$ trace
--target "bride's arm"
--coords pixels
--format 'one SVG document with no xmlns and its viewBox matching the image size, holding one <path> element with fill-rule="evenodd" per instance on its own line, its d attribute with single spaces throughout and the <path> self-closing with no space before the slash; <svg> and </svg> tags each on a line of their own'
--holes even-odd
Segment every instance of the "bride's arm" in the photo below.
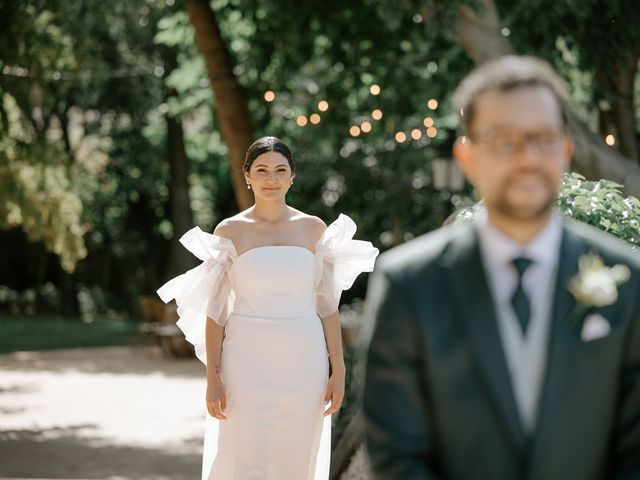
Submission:
<svg viewBox="0 0 640 480">
<path fill-rule="evenodd" d="M 223 379 L 221 373 L 221 357 L 225 326 L 218 324 L 213 318 L 207 317 L 205 332 L 206 340 L 206 351 L 207 367 L 206 371 L 207 385 L 206 402 L 209 413 L 214 417 L 222 420 L 226 419 L 224 412 L 226 405 L 226 396 Z M 225 219 L 218 224 L 214 230 L 213 234 L 228 239 L 233 243 L 233 239 L 235 235 L 235 230 L 232 223 L 229 219 Z"/>
<path fill-rule="evenodd" d="M 324 399 L 326 404 L 331 399 L 331 406 L 325 411 L 325 415 L 331 414 L 337 411 L 340 407 L 344 397 L 345 387 L 345 378 L 346 370 L 344 360 L 341 335 L 340 321 L 338 311 L 327 316 L 322 319 L 324 334 L 331 367 L 331 374 Z"/>
<path fill-rule="evenodd" d="M 207 385 L 206 402 L 209 413 L 214 417 L 220 419 L 225 419 L 224 410 L 226 407 L 226 397 L 223 382 L 221 376 L 221 353 L 225 327 L 218 324 L 211 318 L 207 318 L 206 329 L 206 348 L 207 366 L 206 371 Z"/>
</svg>

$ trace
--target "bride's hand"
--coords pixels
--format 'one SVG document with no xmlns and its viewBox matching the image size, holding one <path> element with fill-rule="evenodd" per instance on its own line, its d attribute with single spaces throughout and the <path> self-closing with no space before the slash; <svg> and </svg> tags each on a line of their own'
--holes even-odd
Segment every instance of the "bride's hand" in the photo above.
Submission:
<svg viewBox="0 0 640 480">
<path fill-rule="evenodd" d="M 226 396 L 224 386 L 219 376 L 215 378 L 207 381 L 206 400 L 207 409 L 210 415 L 220 420 L 225 420 L 226 418 L 224 411 L 226 407 Z"/>
<path fill-rule="evenodd" d="M 333 371 L 331 376 L 329 379 L 324 399 L 326 405 L 330 400 L 331 404 L 324 412 L 324 416 L 330 415 L 336 412 L 341 406 L 345 392 L 345 371 Z"/>
</svg>

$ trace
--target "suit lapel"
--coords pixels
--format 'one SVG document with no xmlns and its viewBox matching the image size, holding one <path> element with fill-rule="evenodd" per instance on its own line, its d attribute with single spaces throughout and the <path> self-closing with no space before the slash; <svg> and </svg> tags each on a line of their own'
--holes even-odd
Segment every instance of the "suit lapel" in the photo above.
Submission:
<svg viewBox="0 0 640 480">
<path fill-rule="evenodd" d="M 577 356 L 576 347 L 580 344 L 579 336 L 582 323 L 570 324 L 570 317 L 575 306 L 575 300 L 567 288 L 569 281 L 578 271 L 578 260 L 581 255 L 587 252 L 587 246 L 572 234 L 565 226 L 562 239 L 551 320 L 551 326 L 544 385 L 541 394 L 536 434 L 534 440 L 533 453 L 535 457 L 539 456 L 544 445 L 553 444 L 549 440 L 549 436 L 564 430 L 558 423 L 563 418 L 571 418 L 571 415 L 558 415 L 558 405 L 563 405 L 562 398 L 572 392 L 567 392 L 572 378 L 575 374 L 575 369 L 579 367 L 576 361 Z"/>
<path fill-rule="evenodd" d="M 457 317 L 466 333 L 465 337 L 468 342 L 482 381 L 497 412 L 502 425 L 507 435 L 516 446 L 523 447 L 527 442 L 521 425 L 497 323 L 496 311 L 483 266 L 476 232 L 472 226 L 468 225 L 460 228 L 443 258 L 443 262 L 458 313 Z"/>
</svg>

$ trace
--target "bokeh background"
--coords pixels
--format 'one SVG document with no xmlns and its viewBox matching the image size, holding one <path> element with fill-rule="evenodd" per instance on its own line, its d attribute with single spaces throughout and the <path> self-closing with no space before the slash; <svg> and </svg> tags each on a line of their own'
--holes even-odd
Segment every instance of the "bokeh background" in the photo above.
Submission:
<svg viewBox="0 0 640 480">
<path fill-rule="evenodd" d="M 163 282 L 197 263 L 176 241 L 193 224 L 210 232 L 219 221 L 252 204 L 240 174 L 245 149 L 256 137 L 275 134 L 291 146 L 298 164 L 297 178 L 288 198 L 291 205 L 331 222 L 343 211 L 358 223 L 358 238 L 370 240 L 382 251 L 438 227 L 453 212 L 475 201 L 450 160 L 458 120 L 451 106 L 451 92 L 472 66 L 508 53 L 534 54 L 548 60 L 568 82 L 571 99 L 570 131 L 576 142 L 573 176 L 565 200 L 566 210 L 589 212 L 588 221 L 639 244 L 640 203 L 628 195 L 640 196 L 639 111 L 640 6 L 633 0 L 304 0 L 109 0 L 1 0 L 0 5 L 0 346 L 7 372 L 26 362 L 34 373 L 49 363 L 74 364 L 45 351 L 64 348 L 85 348 L 87 353 L 72 359 L 95 358 L 94 346 L 120 345 L 106 356 L 130 355 L 146 367 L 132 373 L 148 378 L 173 357 L 191 356 L 172 325 L 176 313 L 158 302 L 153 293 Z M 344 471 L 358 446 L 357 401 L 347 402 L 335 431 L 335 476 Z M 351 355 L 367 279 L 363 275 L 343 299 L 347 357 Z M 131 478 L 182 478 L 175 474 L 159 475 L 143 469 Z M 24 426 L 3 426 L 5 441 Z M 349 382 L 356 388 L 359 372 L 355 366 Z M 41 438 L 25 436 L 24 449 Z M 106 473 L 88 472 L 85 477 L 105 478 Z M 89 371 L 100 371 L 100 354 Z M 19 475 L 18 465 L 3 474 Z M 18 357 L 21 351 L 42 353 Z"/>
</svg>

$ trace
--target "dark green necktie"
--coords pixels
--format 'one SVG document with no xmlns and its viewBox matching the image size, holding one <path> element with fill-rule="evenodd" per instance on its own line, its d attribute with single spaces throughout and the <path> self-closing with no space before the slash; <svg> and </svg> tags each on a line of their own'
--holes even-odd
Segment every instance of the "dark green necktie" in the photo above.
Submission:
<svg viewBox="0 0 640 480">
<path fill-rule="evenodd" d="M 527 326 L 530 318 L 530 303 L 522 284 L 523 274 L 531 264 L 532 260 L 520 257 L 513 260 L 512 263 L 516 268 L 518 275 L 517 287 L 511 301 L 515 313 L 521 325 L 523 333 L 526 333 Z"/>
</svg>

